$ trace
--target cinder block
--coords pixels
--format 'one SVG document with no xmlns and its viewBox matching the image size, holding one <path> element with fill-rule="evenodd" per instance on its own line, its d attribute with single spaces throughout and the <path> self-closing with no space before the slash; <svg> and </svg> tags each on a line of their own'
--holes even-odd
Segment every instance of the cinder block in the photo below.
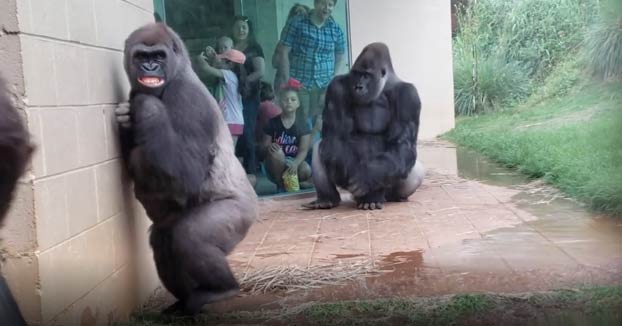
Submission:
<svg viewBox="0 0 622 326">
<path fill-rule="evenodd" d="M 37 258 L 33 255 L 28 256 L 21 256 L 17 257 L 13 256 L 3 259 L 1 269 L 4 276 L 19 307 L 21 312 L 25 319 L 28 325 L 41 325 L 41 299 L 38 287 L 39 275 L 39 267 Z"/>
<path fill-rule="evenodd" d="M 132 255 L 131 251 L 133 247 L 131 244 L 132 240 L 131 226 L 131 222 L 123 212 L 111 218 L 110 221 L 112 225 L 113 235 L 114 269 L 117 270 L 130 263 L 130 258 Z"/>
<path fill-rule="evenodd" d="M 124 41 L 130 33 L 139 27 L 151 22 L 155 21 L 153 14 L 153 10 L 148 12 L 142 9 L 137 8 L 135 5 L 140 5 L 137 3 L 133 5 L 127 2 L 121 2 L 120 9 L 121 7 L 122 12 L 121 14 L 125 17 L 123 20 L 124 24 L 120 35 Z"/>
<path fill-rule="evenodd" d="M 82 294 L 87 293 L 99 283 L 111 275 L 114 271 L 114 254 L 113 231 L 113 223 L 109 220 L 99 223 L 98 225 L 82 235 L 86 243 L 84 255 L 88 266 L 85 271 L 92 274 L 88 281 L 89 289 L 83 289 Z"/>
<path fill-rule="evenodd" d="M 42 308 L 42 319 L 45 321 L 49 320 L 56 316 L 73 302 L 90 289 L 88 285 L 88 280 L 92 277 L 87 270 L 86 241 L 80 236 L 43 252 L 38 255 L 40 269 L 39 273 Z"/>
<path fill-rule="evenodd" d="M 39 39 L 26 35 L 21 34 L 20 38 L 24 73 L 26 102 L 29 106 L 50 105 L 56 105 L 56 76 L 54 60 L 54 48 L 52 42 Z"/>
<path fill-rule="evenodd" d="M 105 222 L 90 230 L 61 244 L 39 254 L 40 278 L 43 320 L 48 322 L 85 294 L 90 292 L 113 272 L 112 228 L 110 223 Z"/>
<path fill-rule="evenodd" d="M 36 227 L 37 237 L 39 246 L 39 250 L 45 250 L 56 244 L 61 242 L 69 237 L 69 223 L 67 219 L 66 190 L 66 180 L 64 176 L 60 176 L 34 182 Z"/>
<path fill-rule="evenodd" d="M 125 268 L 118 271 L 112 275 L 90 292 L 73 304 L 64 312 L 53 320 L 50 324 L 57 325 L 109 325 L 118 320 L 127 320 L 132 311 L 139 303 L 134 292 L 129 290 L 135 286 L 131 268 Z"/>
<path fill-rule="evenodd" d="M 97 224 L 97 203 L 94 168 L 88 168 L 86 169 L 65 174 L 66 182 L 67 217 L 69 226 L 69 235 L 73 236 Z"/>
<path fill-rule="evenodd" d="M 120 144 L 118 132 L 118 124 L 116 120 L 116 116 L 114 112 L 116 106 L 107 106 L 104 108 L 105 120 L 106 144 L 107 154 L 107 158 L 110 159 L 120 157 Z"/>
<path fill-rule="evenodd" d="M 97 75 L 90 75 L 87 69 L 87 61 L 83 49 L 75 45 L 57 43 L 54 47 L 57 94 L 57 99 L 58 105 L 83 105 L 88 104 L 89 96 L 89 86 L 91 80 L 97 78 Z"/>
<path fill-rule="evenodd" d="M 106 137 L 105 133 L 104 110 L 100 105 L 95 107 L 81 107 L 76 109 L 78 120 L 78 132 L 79 160 L 80 166 L 89 165 L 104 161 L 107 157 Z"/>
<path fill-rule="evenodd" d="M 31 141 L 36 147 L 31 159 L 32 172 L 36 178 L 43 177 L 46 173 L 45 169 L 44 156 L 44 149 L 42 145 L 42 130 L 40 114 L 40 110 L 36 109 L 27 109 L 28 121 L 29 129 L 31 136 Z"/>
<path fill-rule="evenodd" d="M 94 1 L 94 7 L 97 38 L 97 44 L 104 47 L 121 50 L 123 46 L 124 39 L 120 35 L 123 23 L 118 21 L 120 13 L 119 0 L 109 0 L 105 1 Z"/>
<path fill-rule="evenodd" d="M 123 66 L 123 53 L 115 51 L 96 49 L 91 49 L 84 52 L 87 59 L 89 75 L 97 77 L 91 79 L 89 102 L 93 104 L 115 104 L 120 102 L 128 96 L 129 92 L 129 86 Z"/>
<path fill-rule="evenodd" d="M 67 7 L 66 0 L 52 0 L 38 1 L 32 0 L 31 5 L 32 31 L 34 34 L 68 40 Z"/>
<path fill-rule="evenodd" d="M 44 160 L 47 175 L 54 174 L 67 171 L 78 167 L 78 149 L 76 115 L 74 110 L 65 108 L 57 109 L 42 109 L 40 113 L 42 128 L 42 134 L 44 153 L 45 156 Z"/>
<path fill-rule="evenodd" d="M 67 0 L 68 13 L 69 35 L 70 40 L 88 44 L 96 44 L 95 14 L 93 10 L 93 1 L 77 0 Z"/>
<path fill-rule="evenodd" d="M 17 255 L 32 252 L 37 249 L 35 224 L 34 217 L 34 193 L 31 182 L 32 181 L 21 179 L 13 195 L 13 201 L 6 217 L 5 216 L 4 224 L 0 232 L 0 239 L 2 239 L 2 248 L 8 255 Z"/>
<path fill-rule="evenodd" d="M 124 0 L 135 5 L 141 8 L 145 11 L 152 13 L 154 9 L 153 4 L 155 3 L 151 0 Z"/>
<path fill-rule="evenodd" d="M 20 31 L 29 33 L 33 33 L 32 21 L 31 4 L 31 0 L 16 0 L 17 10 L 18 25 Z"/>
<path fill-rule="evenodd" d="M 105 220 L 121 212 L 123 208 L 123 200 L 124 202 L 122 187 L 121 162 L 118 160 L 114 160 L 98 165 L 95 169 L 97 188 L 97 193 L 99 212 L 99 221 Z"/>
</svg>

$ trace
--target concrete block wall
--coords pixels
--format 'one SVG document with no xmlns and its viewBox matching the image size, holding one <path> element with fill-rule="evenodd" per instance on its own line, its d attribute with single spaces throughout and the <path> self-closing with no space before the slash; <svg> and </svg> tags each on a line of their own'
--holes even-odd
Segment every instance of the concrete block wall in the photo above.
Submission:
<svg viewBox="0 0 622 326">
<path fill-rule="evenodd" d="M 0 69 L 9 81 L 16 102 L 23 111 L 37 147 L 29 173 L 22 180 L 6 226 L 2 232 L 4 255 L 2 270 L 30 324 L 87 325 L 108 323 L 113 320 L 122 319 L 159 285 L 147 243 L 148 220 L 137 203 L 122 176 L 113 111 L 116 104 L 126 100 L 129 89 L 122 63 L 124 39 L 135 28 L 153 20 L 153 0 L 0 0 L 2 11 L 1 16 L 4 33 L 0 34 Z"/>
</svg>

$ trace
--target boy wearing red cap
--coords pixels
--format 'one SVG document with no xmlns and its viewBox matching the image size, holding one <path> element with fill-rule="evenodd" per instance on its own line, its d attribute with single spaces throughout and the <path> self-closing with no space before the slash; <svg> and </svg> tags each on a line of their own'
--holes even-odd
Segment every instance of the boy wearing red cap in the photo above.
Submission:
<svg viewBox="0 0 622 326">
<path fill-rule="evenodd" d="M 243 52 L 233 49 L 227 49 L 220 54 L 216 54 L 213 48 L 209 47 L 199 55 L 199 68 L 205 71 L 207 74 L 220 79 L 222 83 L 222 98 L 219 103 L 222 111 L 224 119 L 227 123 L 234 141 L 234 147 L 237 142 L 238 137 L 243 133 L 244 122 L 243 115 L 243 108 L 241 94 L 241 87 L 246 76 L 244 68 L 245 56 Z"/>
</svg>

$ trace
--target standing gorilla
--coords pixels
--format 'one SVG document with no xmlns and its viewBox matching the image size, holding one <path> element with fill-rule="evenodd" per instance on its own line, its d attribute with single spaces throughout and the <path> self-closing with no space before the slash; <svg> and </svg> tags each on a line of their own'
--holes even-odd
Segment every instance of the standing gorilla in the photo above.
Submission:
<svg viewBox="0 0 622 326">
<path fill-rule="evenodd" d="M 313 179 L 317 192 L 318 199 L 305 206 L 310 209 L 337 207 L 341 200 L 336 186 L 344 188 L 352 193 L 359 209 L 382 209 L 385 201 L 405 201 L 422 183 L 424 172 L 423 166 L 417 159 L 416 145 L 418 133 L 421 103 L 416 89 L 412 84 L 401 81 L 395 74 L 387 46 L 382 43 L 373 43 L 365 47 L 355 62 L 349 74 L 334 78 L 328 86 L 323 117 L 322 140 L 313 150 Z"/>
<path fill-rule="evenodd" d="M 1 224 L 9 208 L 12 197 L 17 181 L 24 171 L 29 161 L 33 148 L 30 142 L 30 137 L 17 111 L 11 102 L 8 91 L 5 86 L 4 80 L 0 76 L 0 224 Z M 13 298 L 4 278 L 0 274 L 0 325 L 26 325 L 18 307 Z"/>
<path fill-rule="evenodd" d="M 159 276 L 165 287 L 179 300 L 163 312 L 172 313 L 197 314 L 204 304 L 233 296 L 240 288 L 225 257 L 244 237 L 256 217 L 257 198 L 238 160 L 234 155 L 233 142 L 217 103 L 192 70 L 187 50 L 178 35 L 163 23 L 152 23 L 136 30 L 126 39 L 124 63 L 131 86 L 130 103 L 116 109 L 119 124 L 123 155 L 134 183 L 135 194 L 153 222 L 150 239 Z"/>
</svg>

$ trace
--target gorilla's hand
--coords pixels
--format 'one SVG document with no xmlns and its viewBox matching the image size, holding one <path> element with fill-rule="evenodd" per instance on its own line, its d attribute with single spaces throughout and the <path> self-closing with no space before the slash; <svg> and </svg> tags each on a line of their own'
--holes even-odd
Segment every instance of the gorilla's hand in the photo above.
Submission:
<svg viewBox="0 0 622 326">
<path fill-rule="evenodd" d="M 117 122 L 121 127 L 126 128 L 130 128 L 131 126 L 130 111 L 130 104 L 126 102 L 127 103 L 120 103 L 118 107 L 116 108 L 115 109 L 115 113 Z"/>
</svg>

